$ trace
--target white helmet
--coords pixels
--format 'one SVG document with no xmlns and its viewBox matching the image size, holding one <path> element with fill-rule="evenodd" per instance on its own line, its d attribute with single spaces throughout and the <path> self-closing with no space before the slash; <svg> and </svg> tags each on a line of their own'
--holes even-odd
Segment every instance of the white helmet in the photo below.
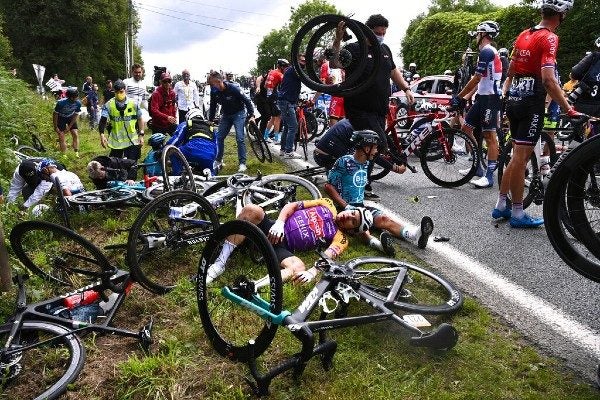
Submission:
<svg viewBox="0 0 600 400">
<path fill-rule="evenodd" d="M 600 50 L 600 37 L 599 37 L 595 40 L 595 44 L 596 48 L 599 48 Z"/>
<path fill-rule="evenodd" d="M 487 21 L 481 22 L 477 27 L 475 31 L 468 32 L 471 36 L 475 36 L 478 33 L 484 33 L 488 34 L 491 38 L 495 38 L 499 33 L 499 25 L 494 21 L 489 20 Z"/>
<path fill-rule="evenodd" d="M 194 108 L 192 109 L 191 109 L 187 112 L 185 117 L 186 121 L 189 121 L 194 118 L 198 118 L 202 120 L 204 120 L 204 117 L 200 109 L 198 108 Z"/>
<path fill-rule="evenodd" d="M 413 80 L 417 80 L 421 78 L 419 74 L 417 73 L 415 73 L 412 77 Z"/>
<path fill-rule="evenodd" d="M 373 223 L 373 217 L 372 212 L 363 207 L 357 207 L 356 209 L 358 210 L 361 217 L 361 220 L 359 225 L 356 229 L 357 232 L 364 232 L 369 230 Z"/>
<path fill-rule="evenodd" d="M 412 62 L 409 64 L 409 69 L 411 67 L 415 67 L 416 68 L 417 67 L 416 63 Z"/>
<path fill-rule="evenodd" d="M 453 75 L 452 71 L 448 69 L 444 71 L 444 75 Z"/>
<path fill-rule="evenodd" d="M 568 12 L 573 6 L 574 0 L 542 0 L 541 9 L 550 9 L 560 13 Z"/>
</svg>

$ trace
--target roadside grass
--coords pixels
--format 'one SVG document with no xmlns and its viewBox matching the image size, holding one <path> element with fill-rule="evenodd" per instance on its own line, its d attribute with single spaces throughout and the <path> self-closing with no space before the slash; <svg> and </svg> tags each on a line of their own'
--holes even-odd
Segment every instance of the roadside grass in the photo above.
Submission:
<svg viewBox="0 0 600 400">
<path fill-rule="evenodd" d="M 332 370 L 324 371 L 318 358 L 311 360 L 298 382 L 288 373 L 278 377 L 271 384 L 271 399 L 545 399 L 598 399 L 598 391 L 564 368 L 559 360 L 543 355 L 502 320 L 493 315 L 472 298 L 467 297 L 463 308 L 455 316 L 431 319 L 436 323 L 447 321 L 455 326 L 460 335 L 457 346 L 446 353 L 408 346 L 407 335 L 399 326 L 388 322 L 333 331 L 327 335 L 339 343 Z M 197 309 L 194 285 L 186 275 L 175 290 L 164 296 L 156 296 L 136 285 L 117 316 L 114 325 L 136 330 L 154 317 L 154 343 L 148 356 L 144 355 L 134 340 L 111 336 L 105 337 L 90 336 L 86 338 L 87 359 L 83 372 L 64 397 L 70 399 L 245 399 L 252 396 L 243 378 L 249 373 L 245 365 L 231 362 L 217 355 L 204 335 Z M 106 210 L 72 214 L 72 222 L 75 230 L 101 248 L 108 244 L 123 243 L 139 209 L 127 208 L 122 210 Z M 49 117 L 53 102 L 42 103 L 42 111 L 36 112 L 34 121 L 50 154 L 68 163 L 68 167 L 79 175 L 88 189 L 93 188 L 85 172 L 86 163 L 97 154 L 107 154 L 100 146 L 97 132 L 89 130 L 85 121 L 81 121 L 81 155 L 77 160 L 70 150 L 65 157 L 57 153 Z M 299 351 L 299 342 L 285 329 L 280 328 L 271 347 L 258 361 L 263 371 Z M 30 114 L 18 104 L 14 107 L 4 106 L 13 94 L 3 88 L 3 82 L 11 80 L 0 70 L 0 121 L 21 121 L 21 116 Z M 261 164 L 255 160 L 248 146 L 248 173 L 280 173 L 284 168 L 281 163 Z M 285 285 L 286 308 L 291 310 L 299 304 L 311 288 Z M 0 214 L 6 233 L 21 219 L 29 219 L 12 206 L 1 206 Z M 49 285 L 35 277 L 28 282 L 30 300 L 39 300 L 52 291 Z M 238 165 L 233 135 L 229 136 L 223 174 L 235 173 Z M 350 247 L 341 257 L 347 260 L 373 252 L 352 238 Z M 0 315 L 8 317 L 14 308 L 14 290 L 0 296 Z M 398 245 L 397 257 L 411 263 L 424 265 L 406 246 Z M 120 268 L 125 268 L 124 249 L 104 251 Z M 351 316 L 370 311 L 370 307 L 353 301 L 350 306 Z M 5 188 L 14 168 L 4 168 L 0 163 L 0 180 Z M 24 90 L 19 94 L 27 99 L 22 104 L 40 104 L 35 95 Z M 310 266 L 318 256 L 308 251 L 300 256 Z M 9 130 L 0 127 L 0 143 L 5 144 Z M 0 397 L 19 398 L 19 393 L 3 393 Z M 43 218 L 61 221 L 51 211 Z M 22 269 L 11 253 L 12 268 Z M 199 255 L 186 261 L 196 267 Z M 9 88 L 25 86 L 10 81 Z M 433 266 L 442 274 L 444 266 Z M 164 267 L 177 268 L 177 264 Z"/>
</svg>

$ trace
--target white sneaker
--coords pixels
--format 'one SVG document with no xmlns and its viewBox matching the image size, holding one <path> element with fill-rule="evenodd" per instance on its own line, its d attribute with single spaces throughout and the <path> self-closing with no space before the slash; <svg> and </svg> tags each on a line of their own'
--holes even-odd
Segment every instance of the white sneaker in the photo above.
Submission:
<svg viewBox="0 0 600 400">
<path fill-rule="evenodd" d="M 238 172 L 242 173 L 246 171 L 247 169 L 246 165 L 242 163 L 242 164 L 239 165 Z"/>
<path fill-rule="evenodd" d="M 211 283 L 214 279 L 218 278 L 224 271 L 225 270 L 225 266 L 221 264 L 216 264 L 216 263 L 210 265 L 207 272 L 206 282 L 207 284 Z"/>
<path fill-rule="evenodd" d="M 303 158 L 303 156 L 297 153 L 293 152 L 287 152 L 284 154 L 284 158 L 289 159 L 298 159 Z"/>
<path fill-rule="evenodd" d="M 493 182 L 490 182 L 487 177 L 484 176 L 470 182 L 475 186 L 479 188 L 489 188 L 493 186 Z"/>
</svg>

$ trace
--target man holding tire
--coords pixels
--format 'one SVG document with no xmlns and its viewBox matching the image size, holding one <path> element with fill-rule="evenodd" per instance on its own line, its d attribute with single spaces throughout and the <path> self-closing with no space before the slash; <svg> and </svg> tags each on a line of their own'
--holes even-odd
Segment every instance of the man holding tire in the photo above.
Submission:
<svg viewBox="0 0 600 400">
<path fill-rule="evenodd" d="M 344 103 L 346 116 L 355 130 L 371 130 L 377 133 L 380 138 L 379 150 L 383 152 L 387 151 L 387 144 L 385 136 L 385 120 L 387 112 L 390 93 L 390 78 L 401 90 L 405 91 L 408 102 L 412 104 L 414 100 L 410 88 L 404 79 L 401 72 L 395 65 L 391 51 L 383 42 L 389 23 L 387 19 L 379 14 L 370 16 L 366 22 L 367 27 L 376 35 L 378 43 L 368 43 L 368 60 L 360 80 L 367 80 L 372 73 L 376 74 L 372 84 L 362 92 L 345 97 Z M 334 55 L 331 61 L 332 66 L 338 68 L 343 67 L 339 61 L 340 45 L 345 32 L 345 21 L 340 21 L 337 27 L 335 39 L 333 45 Z M 359 44 L 356 42 L 345 45 L 344 50 L 349 52 L 352 56 L 352 62 L 345 68 L 347 77 L 356 68 L 360 53 Z M 380 57 L 378 70 L 373 71 L 373 63 L 372 50 L 373 46 L 380 46 Z M 370 180 L 365 188 L 365 199 L 378 200 L 379 196 L 372 192 Z M 374 164 L 370 162 L 369 171 L 369 177 Z"/>
</svg>

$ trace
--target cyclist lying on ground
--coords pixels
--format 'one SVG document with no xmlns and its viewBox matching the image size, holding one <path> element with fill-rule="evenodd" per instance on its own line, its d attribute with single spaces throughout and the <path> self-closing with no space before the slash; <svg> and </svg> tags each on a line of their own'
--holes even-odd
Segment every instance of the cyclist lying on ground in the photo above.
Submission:
<svg viewBox="0 0 600 400">
<path fill-rule="evenodd" d="M 108 181 L 123 181 L 129 185 L 134 185 L 137 178 L 136 160 L 107 156 L 98 156 L 88 163 L 87 170 L 89 176 L 97 189 L 104 189 L 108 187 Z"/>
<path fill-rule="evenodd" d="M 353 154 L 340 157 L 329 172 L 328 181 L 324 188 L 326 192 L 333 200 L 336 205 L 346 210 L 351 210 L 357 207 L 364 207 L 364 193 L 367 180 L 367 172 L 368 162 L 374 158 L 377 151 L 379 137 L 374 131 L 365 130 L 353 132 L 352 142 L 355 149 Z M 433 229 L 433 223 L 430 217 L 426 216 L 422 218 L 420 227 L 408 225 L 404 226 L 383 213 L 380 209 L 373 207 L 366 207 L 373 215 L 373 227 L 384 230 L 379 240 L 372 236 L 368 230 L 360 234 L 369 245 L 391 256 L 395 253 L 392 236 L 416 242 L 419 248 L 425 248 L 429 237 Z M 401 166 L 401 173 L 405 171 L 405 166 Z"/>
<path fill-rule="evenodd" d="M 348 239 L 344 231 L 364 232 L 368 230 L 373 221 L 371 213 L 364 208 L 359 208 L 337 212 L 330 199 L 321 199 L 302 201 L 287 204 L 282 209 L 276 221 L 269 220 L 262 208 L 252 204 L 243 207 L 237 219 L 248 221 L 256 225 L 267 235 L 269 240 L 273 245 L 276 255 L 282 269 L 281 273 L 283 282 L 291 279 L 297 283 L 306 283 L 314 279 L 318 271 L 315 267 L 306 270 L 304 262 L 293 253 L 297 250 L 301 251 L 315 249 L 320 245 L 322 239 L 329 245 L 324 254 L 331 258 L 336 258 L 348 247 Z M 234 235 L 226 239 L 220 254 L 215 263 L 211 264 L 207 273 L 207 283 L 211 282 L 223 272 L 228 258 L 235 248 L 244 240 L 244 236 Z"/>
<path fill-rule="evenodd" d="M 167 145 L 171 144 L 176 146 L 184 155 L 190 164 L 197 170 L 202 171 L 208 168 L 214 176 L 216 171 L 217 139 L 212 125 L 202 117 L 202 112 L 198 109 L 193 109 L 187 112 L 185 122 L 178 125 L 172 137 L 167 141 Z M 178 159 L 173 158 L 173 172 L 177 174 L 181 171 L 181 166 Z"/>
<path fill-rule="evenodd" d="M 21 207 L 24 211 L 25 210 L 41 201 L 44 196 L 52 189 L 53 185 L 48 174 L 43 175 L 37 167 L 43 163 L 46 165 L 53 165 L 58 169 L 64 169 L 63 165 L 51 159 L 35 158 L 31 158 L 23 161 L 16 168 L 10 183 L 7 199 L 7 203 L 14 203 L 21 192 L 25 201 Z"/>
</svg>

